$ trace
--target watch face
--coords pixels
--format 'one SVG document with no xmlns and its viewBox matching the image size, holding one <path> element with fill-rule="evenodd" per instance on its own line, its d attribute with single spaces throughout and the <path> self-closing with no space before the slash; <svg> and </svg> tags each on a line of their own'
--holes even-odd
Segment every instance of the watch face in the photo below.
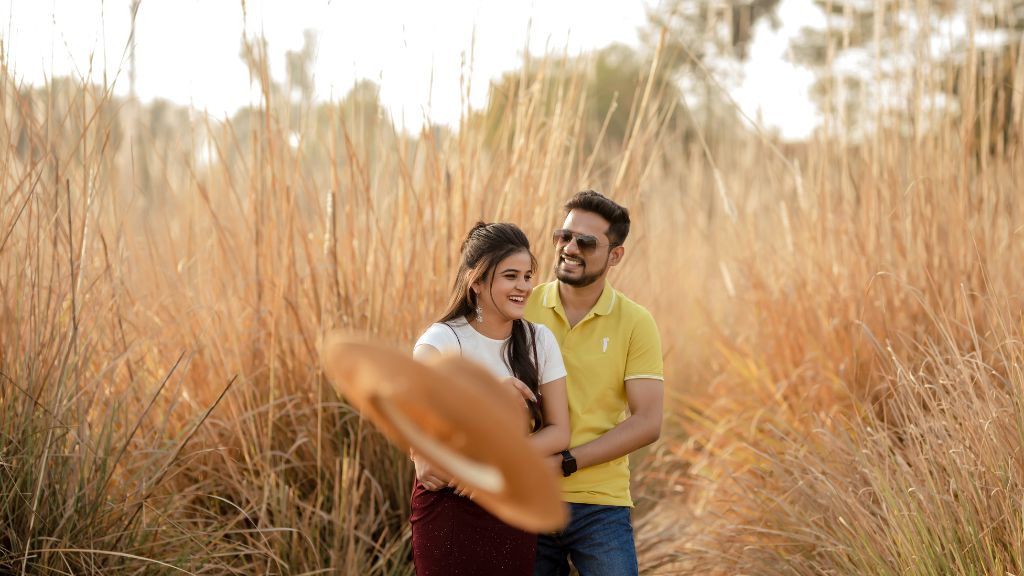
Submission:
<svg viewBox="0 0 1024 576">
<path fill-rule="evenodd" d="M 577 464 L 575 458 L 571 454 L 563 453 L 563 457 L 562 466 L 563 476 L 569 476 L 577 470 Z"/>
</svg>

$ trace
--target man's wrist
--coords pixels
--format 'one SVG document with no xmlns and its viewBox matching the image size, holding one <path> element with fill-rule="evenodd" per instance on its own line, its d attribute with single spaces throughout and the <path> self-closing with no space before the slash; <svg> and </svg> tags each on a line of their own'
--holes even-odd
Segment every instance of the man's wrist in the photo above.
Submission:
<svg viewBox="0 0 1024 576">
<path fill-rule="evenodd" d="M 577 462 L 575 458 L 568 449 L 561 452 L 562 461 L 561 465 L 563 477 L 568 477 L 577 471 Z"/>
</svg>

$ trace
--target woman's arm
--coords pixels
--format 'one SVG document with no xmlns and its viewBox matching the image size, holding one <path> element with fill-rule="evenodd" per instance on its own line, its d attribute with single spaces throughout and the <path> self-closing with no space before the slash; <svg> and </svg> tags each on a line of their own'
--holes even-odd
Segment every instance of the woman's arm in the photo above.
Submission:
<svg viewBox="0 0 1024 576">
<path fill-rule="evenodd" d="M 434 491 L 447 487 L 451 483 L 452 479 L 439 470 L 433 467 L 421 458 L 417 458 L 414 451 L 410 449 L 410 457 L 413 461 L 415 466 L 416 479 L 429 490 Z M 425 344 L 421 344 L 414 349 L 413 355 L 414 359 L 421 361 L 441 355 L 439 350 L 431 345 Z"/>
<path fill-rule="evenodd" d="M 565 367 L 558 344 L 553 333 L 544 325 L 536 325 L 537 347 L 543 351 L 538 370 L 541 383 L 540 387 L 542 398 L 541 405 L 545 427 L 531 436 L 531 442 L 543 456 L 555 455 L 568 448 L 571 440 L 571 435 Z M 557 470 L 560 472 L 560 462 Z"/>
<path fill-rule="evenodd" d="M 556 454 L 569 447 L 570 437 L 570 431 L 566 383 L 566 378 L 562 377 L 541 385 L 542 399 L 541 406 L 544 418 L 544 427 L 530 437 L 530 442 L 542 456 Z"/>
</svg>

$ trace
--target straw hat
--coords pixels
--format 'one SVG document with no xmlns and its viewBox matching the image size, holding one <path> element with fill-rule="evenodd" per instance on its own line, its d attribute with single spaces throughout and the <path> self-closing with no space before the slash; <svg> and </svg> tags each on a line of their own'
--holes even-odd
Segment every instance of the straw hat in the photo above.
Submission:
<svg viewBox="0 0 1024 576">
<path fill-rule="evenodd" d="M 418 456 L 455 478 L 474 493 L 473 500 L 508 524 L 533 532 L 550 532 L 564 527 L 568 520 L 568 510 L 561 501 L 558 479 L 528 442 L 526 415 L 518 393 L 499 381 L 485 368 L 460 357 L 442 356 L 429 363 L 420 362 L 396 350 L 378 345 L 354 341 L 333 333 L 325 341 L 322 357 L 325 372 L 337 391 L 401 449 L 414 448 Z"/>
</svg>

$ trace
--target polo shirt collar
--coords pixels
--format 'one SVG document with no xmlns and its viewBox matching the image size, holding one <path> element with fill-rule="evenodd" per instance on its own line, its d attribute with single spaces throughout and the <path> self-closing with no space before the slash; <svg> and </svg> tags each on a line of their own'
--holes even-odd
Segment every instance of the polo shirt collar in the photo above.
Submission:
<svg viewBox="0 0 1024 576">
<path fill-rule="evenodd" d="M 547 308 L 552 308 L 560 307 L 560 298 L 558 289 L 559 283 L 558 281 L 552 281 L 544 287 L 544 291 L 541 304 Z"/>
<path fill-rule="evenodd" d="M 617 298 L 615 291 L 611 285 L 606 280 L 601 296 L 591 311 L 598 315 L 607 315 L 611 313 Z"/>
<path fill-rule="evenodd" d="M 601 295 L 591 311 L 591 313 L 599 315 L 607 315 L 611 313 L 617 299 L 616 292 L 609 282 L 605 281 L 604 288 Z M 545 289 L 542 300 L 542 305 L 547 308 L 557 308 L 562 309 L 559 291 L 559 281 L 556 280 L 548 285 Z"/>
</svg>

